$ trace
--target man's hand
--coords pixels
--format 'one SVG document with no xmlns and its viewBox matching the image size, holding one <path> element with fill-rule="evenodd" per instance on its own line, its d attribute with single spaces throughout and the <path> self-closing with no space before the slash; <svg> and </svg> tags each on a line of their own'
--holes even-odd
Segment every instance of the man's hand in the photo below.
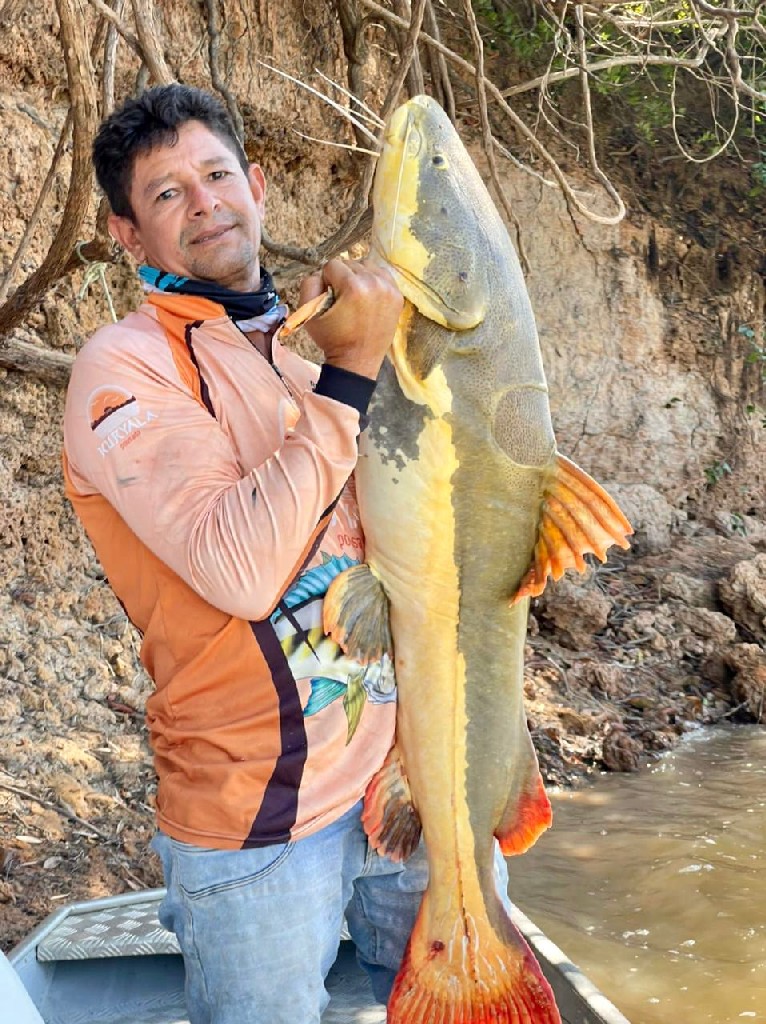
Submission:
<svg viewBox="0 0 766 1024">
<path fill-rule="evenodd" d="M 323 352 L 327 363 L 375 380 L 386 353 L 392 341 L 403 304 L 403 298 L 388 271 L 367 261 L 347 261 L 332 259 L 319 271 L 303 280 L 300 291 L 300 304 L 310 301 L 331 286 L 336 301 L 330 309 L 307 323 L 305 329 Z"/>
</svg>

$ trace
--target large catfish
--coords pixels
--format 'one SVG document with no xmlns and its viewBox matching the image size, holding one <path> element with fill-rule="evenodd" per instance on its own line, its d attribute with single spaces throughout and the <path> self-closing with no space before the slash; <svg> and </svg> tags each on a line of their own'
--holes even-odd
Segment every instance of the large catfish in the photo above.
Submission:
<svg viewBox="0 0 766 1024">
<path fill-rule="evenodd" d="M 421 821 L 431 878 L 389 1003 L 388 1024 L 554 1024 L 560 1020 L 551 991 L 528 947 L 511 923 L 496 890 L 493 874 L 495 838 L 506 855 L 525 851 L 552 819 L 523 707 L 523 660 L 529 600 L 569 567 L 583 568 L 585 551 L 603 558 L 610 543 L 626 547 L 630 525 L 612 500 L 588 475 L 557 453 L 534 317 L 515 249 L 480 177 L 447 116 L 433 100 L 420 96 L 398 109 L 389 123 L 373 186 L 373 256 L 390 268 L 407 302 L 370 407 L 370 424 L 362 436 L 356 481 L 367 561 L 336 578 L 325 601 L 325 630 L 355 656 L 371 659 L 392 651 L 399 691 L 396 747 L 366 795 L 365 822 L 372 844 L 392 856 L 406 856 L 417 842 Z"/>
</svg>

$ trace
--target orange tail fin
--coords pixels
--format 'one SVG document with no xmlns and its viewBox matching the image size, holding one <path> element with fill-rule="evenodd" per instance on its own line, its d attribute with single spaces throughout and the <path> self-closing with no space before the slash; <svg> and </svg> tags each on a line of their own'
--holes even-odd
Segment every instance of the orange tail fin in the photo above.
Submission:
<svg viewBox="0 0 766 1024">
<path fill-rule="evenodd" d="M 489 925 L 480 937 L 469 924 L 469 917 L 453 932 L 452 941 L 445 942 L 425 936 L 426 927 L 421 913 L 417 921 L 389 1000 L 387 1024 L 562 1024 L 553 993 L 528 945 L 508 920 L 506 925 L 514 934 L 512 943 L 502 943 Z"/>
</svg>

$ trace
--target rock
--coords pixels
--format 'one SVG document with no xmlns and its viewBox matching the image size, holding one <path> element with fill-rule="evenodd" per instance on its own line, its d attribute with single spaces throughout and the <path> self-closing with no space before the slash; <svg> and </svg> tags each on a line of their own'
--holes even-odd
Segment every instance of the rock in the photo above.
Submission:
<svg viewBox="0 0 766 1024">
<path fill-rule="evenodd" d="M 714 641 L 718 645 L 725 645 L 735 642 L 737 634 L 735 621 L 723 614 L 703 608 L 680 608 L 677 613 L 678 620 L 697 636 Z"/>
<path fill-rule="evenodd" d="M 736 706 L 744 705 L 748 713 L 758 722 L 766 721 L 766 652 L 758 644 L 738 644 L 728 650 L 725 655 L 725 662 L 734 674 L 729 684 L 732 698 Z"/>
<path fill-rule="evenodd" d="M 759 643 L 766 644 L 766 554 L 760 553 L 753 558 L 737 563 L 727 577 L 720 582 L 719 587 L 720 600 L 729 611 L 734 620 L 748 629 Z"/>
<path fill-rule="evenodd" d="M 608 597 L 591 585 L 574 582 L 565 576 L 553 586 L 548 588 L 540 600 L 538 615 L 552 623 L 557 633 L 557 639 L 576 649 L 586 648 L 592 645 L 593 635 L 604 629 L 613 606 Z"/>
<path fill-rule="evenodd" d="M 631 772 L 638 770 L 643 749 L 641 744 L 630 736 L 622 724 L 614 723 L 604 738 L 602 748 L 601 759 L 606 768 L 611 771 Z"/>
<path fill-rule="evenodd" d="M 606 696 L 613 697 L 624 697 L 631 689 L 630 673 L 621 666 L 615 663 L 599 663 L 591 662 L 581 666 L 580 673 L 591 688 L 602 693 Z"/>
<path fill-rule="evenodd" d="M 642 555 L 666 551 L 671 545 L 671 530 L 674 513 L 672 506 L 657 490 L 645 484 L 611 484 L 610 489 L 611 495 L 617 502 L 633 527 L 634 534 L 630 539 L 631 547 Z"/>
<path fill-rule="evenodd" d="M 728 536 L 739 535 L 747 538 L 749 542 L 756 546 L 763 547 L 766 543 L 766 523 L 757 517 L 723 510 L 719 510 L 713 514 L 713 520 L 719 530 Z"/>
<path fill-rule="evenodd" d="M 717 604 L 716 586 L 712 581 L 698 578 L 681 572 L 669 572 L 665 574 L 656 573 L 661 586 L 663 598 L 672 597 L 691 607 L 702 607 L 714 610 Z"/>
<path fill-rule="evenodd" d="M 700 666 L 700 673 L 702 678 L 708 683 L 714 686 L 722 686 L 730 676 L 730 674 L 725 656 L 721 653 L 716 651 L 711 654 L 704 660 Z"/>
</svg>

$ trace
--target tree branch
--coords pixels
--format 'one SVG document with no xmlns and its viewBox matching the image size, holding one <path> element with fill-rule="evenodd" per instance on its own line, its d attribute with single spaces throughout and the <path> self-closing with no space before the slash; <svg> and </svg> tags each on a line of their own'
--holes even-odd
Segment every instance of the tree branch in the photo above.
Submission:
<svg viewBox="0 0 766 1024">
<path fill-rule="evenodd" d="M 45 382 L 64 386 L 69 378 L 74 359 L 72 355 L 41 346 L 25 339 L 31 337 L 17 330 L 0 342 L 0 366 L 28 374 Z"/>
<path fill-rule="evenodd" d="M 170 84 L 176 79 L 171 72 L 166 63 L 158 41 L 158 37 L 153 17 L 153 8 L 150 0 L 132 0 L 133 11 L 140 47 L 140 51 L 149 69 L 151 76 L 157 84 Z"/>
<path fill-rule="evenodd" d="M 245 132 L 243 119 L 236 98 L 221 74 L 219 58 L 220 38 L 220 24 L 218 0 L 206 0 L 209 47 L 208 46 L 211 83 L 224 99 L 231 119 L 240 142 L 244 143 Z"/>
<path fill-rule="evenodd" d="M 85 31 L 85 22 L 78 0 L 56 0 L 73 120 L 72 164 L 69 191 L 59 227 L 49 251 L 43 263 L 0 309 L 0 338 L 23 319 L 26 314 L 39 300 L 51 284 L 61 277 L 70 257 L 89 207 L 92 188 L 91 141 L 96 128 L 98 116 L 96 87 Z"/>
<path fill-rule="evenodd" d="M 137 55 L 143 59 L 142 49 L 138 39 L 128 30 L 122 21 L 120 16 L 102 0 L 87 0 L 87 2 L 105 18 L 112 23 L 120 34 L 131 47 Z"/>
</svg>

